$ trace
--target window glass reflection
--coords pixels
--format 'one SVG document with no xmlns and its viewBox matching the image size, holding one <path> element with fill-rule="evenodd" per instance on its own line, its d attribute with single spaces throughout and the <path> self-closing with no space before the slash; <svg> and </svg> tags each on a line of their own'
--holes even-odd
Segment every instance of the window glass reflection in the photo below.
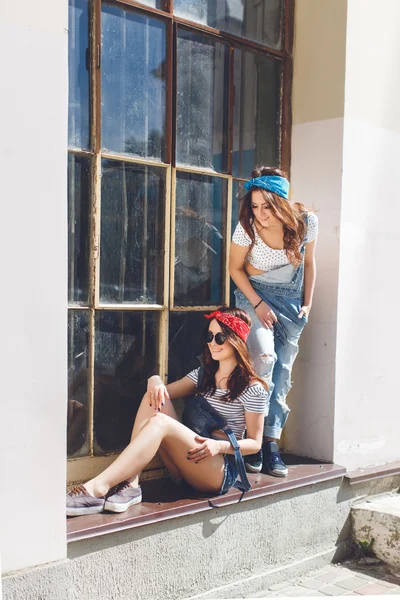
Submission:
<svg viewBox="0 0 400 600">
<path fill-rule="evenodd" d="M 159 331 L 159 313 L 149 312 L 126 312 L 104 311 L 96 314 L 95 321 L 94 407 L 94 421 L 95 441 L 94 450 L 97 455 L 121 450 L 129 441 L 135 416 L 142 398 L 147 388 L 147 380 L 150 376 L 159 372 L 157 352 Z"/>
<path fill-rule="evenodd" d="M 233 176 L 248 178 L 255 164 L 274 165 L 279 165 L 279 157 L 280 141 L 279 136 L 280 114 L 280 82 L 281 64 L 279 60 L 264 56 L 256 53 L 235 49 L 234 54 L 234 74 L 235 96 L 232 164 L 233 163 Z"/>
<path fill-rule="evenodd" d="M 90 144 L 89 111 L 89 80 L 88 59 L 89 37 L 89 5 L 88 0 L 69 0 L 69 33 L 68 38 L 69 46 L 68 50 L 69 90 L 68 133 L 68 143 L 70 148 L 88 149 Z"/>
<path fill-rule="evenodd" d="M 106 303 L 122 303 L 126 302 L 145 303 L 162 303 L 164 286 L 163 276 L 164 258 L 164 227 L 165 183 L 165 169 L 132 164 L 119 161 L 102 160 L 100 275 L 100 301 Z"/>
<path fill-rule="evenodd" d="M 171 312 L 169 318 L 169 343 L 168 366 L 168 381 L 173 382 L 183 377 L 192 370 L 200 366 L 200 359 L 203 352 L 203 334 L 205 329 L 208 324 L 205 319 L 203 312 Z M 183 399 L 174 400 L 174 406 L 180 416 L 184 407 Z"/>
<path fill-rule="evenodd" d="M 175 279 L 174 302 L 176 306 L 195 305 L 207 305 L 220 304 L 223 297 L 224 267 L 224 253 L 225 231 L 224 223 L 226 207 L 227 185 L 226 179 L 178 172 L 176 190 L 175 241 Z"/>
<path fill-rule="evenodd" d="M 70 310 L 68 316 L 68 391 L 67 424 L 67 447 L 68 457 L 88 455 L 89 450 L 88 446 L 87 425 L 88 368 L 88 337 L 89 333 L 88 318 L 89 313 L 86 311 L 76 311 Z"/>
<path fill-rule="evenodd" d="M 163 10 L 164 8 L 162 0 L 138 0 L 138 3 L 151 7 L 156 8 L 160 10 Z"/>
<path fill-rule="evenodd" d="M 177 44 L 178 91 L 177 100 L 177 120 L 176 159 L 179 164 L 189 165 L 208 168 L 221 172 L 226 172 L 227 168 L 228 95 L 228 46 L 206 37 L 183 30 L 179 30 Z"/>
<path fill-rule="evenodd" d="M 102 148 L 113 152 L 134 154 L 143 157 L 163 159 L 165 148 L 166 89 L 166 28 L 163 22 L 129 10 L 125 10 L 117 6 L 104 4 L 102 13 Z"/>
<path fill-rule="evenodd" d="M 174 0 L 174 12 L 177 16 L 213 27 L 239 37 L 247 38 L 275 49 L 280 49 L 282 45 L 282 20 L 283 4 L 282 0 Z"/>
<path fill-rule="evenodd" d="M 69 154 L 68 161 L 68 262 L 69 266 L 68 289 L 68 297 L 69 303 L 88 303 L 89 273 L 89 208 L 90 204 L 89 193 L 89 158 Z"/>
</svg>

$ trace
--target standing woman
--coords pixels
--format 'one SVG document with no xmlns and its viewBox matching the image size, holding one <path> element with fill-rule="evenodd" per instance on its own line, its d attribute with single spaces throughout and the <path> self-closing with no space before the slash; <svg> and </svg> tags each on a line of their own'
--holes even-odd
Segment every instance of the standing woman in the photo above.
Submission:
<svg viewBox="0 0 400 600">
<path fill-rule="evenodd" d="M 184 480 L 198 491 L 213 494 L 224 494 L 232 487 L 245 488 L 238 483 L 239 471 L 233 446 L 222 431 L 214 431 L 211 438 L 201 437 L 178 420 L 172 400 L 197 392 L 204 397 L 211 406 L 223 416 L 235 436 L 242 456 L 256 452 L 261 448 L 264 416 L 268 396 L 265 382 L 255 374 L 246 344 L 250 329 L 250 319 L 244 311 L 236 308 L 223 308 L 206 316 L 208 323 L 204 340 L 204 368 L 202 376 L 199 368 L 192 371 L 180 380 L 165 386 L 158 375 L 151 377 L 148 382 L 148 388 L 137 413 L 130 443 L 114 462 L 101 473 L 83 485 L 78 485 L 67 493 L 66 504 L 68 517 L 102 512 L 106 510 L 119 513 L 140 502 L 142 497 L 139 479 L 142 470 L 159 451 L 167 469 L 176 480 Z M 196 406 L 193 413 L 202 409 Z M 243 440 L 245 429 L 248 436 Z M 201 400 L 196 396 L 197 405 Z"/>
<path fill-rule="evenodd" d="M 246 192 L 241 201 L 239 220 L 232 239 L 230 259 L 230 274 L 238 288 L 235 292 L 237 306 L 247 311 L 251 315 L 252 324 L 248 344 L 257 374 L 267 382 L 269 389 L 269 410 L 266 414 L 264 426 L 262 451 L 246 458 L 247 470 L 258 472 L 263 468 L 269 473 L 276 476 L 286 476 L 289 471 L 279 455 L 278 441 L 289 414 L 286 398 L 291 386 L 291 374 L 293 363 L 298 352 L 298 342 L 311 308 L 316 275 L 315 250 L 318 227 L 317 216 L 299 203 L 289 204 L 289 183 L 283 172 L 278 169 L 261 166 L 252 170 L 252 177 L 244 186 Z"/>
</svg>

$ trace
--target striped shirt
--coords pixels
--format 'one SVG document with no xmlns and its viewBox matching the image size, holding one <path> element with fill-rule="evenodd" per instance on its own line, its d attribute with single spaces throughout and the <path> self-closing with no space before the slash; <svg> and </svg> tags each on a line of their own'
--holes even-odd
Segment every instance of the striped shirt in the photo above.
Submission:
<svg viewBox="0 0 400 600">
<path fill-rule="evenodd" d="M 246 428 L 245 415 L 245 411 L 259 413 L 264 413 L 267 406 L 267 392 L 261 384 L 257 383 L 247 387 L 237 398 L 232 401 L 220 400 L 226 393 L 227 389 L 216 388 L 215 395 L 204 394 L 204 396 L 213 408 L 219 412 L 226 420 L 229 427 L 231 428 L 237 439 L 242 439 Z M 198 378 L 200 367 L 186 374 L 197 386 L 198 382 Z"/>
</svg>

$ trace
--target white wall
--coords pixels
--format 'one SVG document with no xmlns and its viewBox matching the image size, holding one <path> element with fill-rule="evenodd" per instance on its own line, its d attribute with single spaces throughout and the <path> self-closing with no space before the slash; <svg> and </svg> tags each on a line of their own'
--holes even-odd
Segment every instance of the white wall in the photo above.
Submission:
<svg viewBox="0 0 400 600">
<path fill-rule="evenodd" d="M 299 201 L 316 210 L 319 220 L 319 237 L 317 245 L 318 275 L 314 301 L 309 323 L 305 329 L 300 342 L 300 352 L 293 371 L 293 387 L 288 399 L 292 412 L 284 432 L 284 446 L 290 451 L 327 460 L 333 460 L 333 448 L 338 271 L 339 259 L 339 230 L 341 202 L 343 133 L 346 14 L 347 5 L 346 0 L 298 0 L 295 4 L 295 31 L 294 54 L 292 154 L 291 178 L 293 201 Z"/>
<path fill-rule="evenodd" d="M 318 270 L 318 277 L 310 321 L 305 328 L 300 341 L 300 351 L 293 370 L 293 387 L 288 398 L 292 413 L 284 430 L 284 447 L 292 452 L 330 461 L 333 457 L 333 444 L 335 397 L 335 376 L 339 247 L 339 236 L 343 134 L 343 118 L 337 118 L 294 125 L 292 133 L 292 144 L 293 158 L 291 174 L 292 182 L 292 200 L 301 202 L 315 210 L 319 221 L 319 236 L 316 253 Z"/>
<path fill-rule="evenodd" d="M 400 158 L 400 3 L 396 0 L 381 0 L 378 11 L 375 1 L 349 0 L 348 7 L 343 188 L 340 245 L 340 271 L 336 378 L 335 461 L 350 468 L 400 460 L 399 432 L 400 412 L 400 396 L 397 378 L 399 352 L 400 321 L 397 317 L 400 305 L 399 259 L 400 243 L 400 204 L 398 175 Z"/>
<path fill-rule="evenodd" d="M 374 0 L 298 0 L 296 4 L 293 95 L 292 174 L 293 200 L 300 200 L 318 210 L 320 232 L 317 251 L 318 275 L 315 298 L 310 320 L 301 339 L 300 353 L 293 372 L 294 387 L 288 398 L 293 412 L 285 429 L 284 447 L 301 454 L 332 460 L 351 469 L 400 460 L 399 432 L 400 408 L 396 371 L 399 353 L 400 322 L 397 318 L 400 293 L 398 267 L 400 206 L 397 177 L 400 158 L 400 5 L 399 0 L 382 0 L 378 9 Z"/>
<path fill-rule="evenodd" d="M 0 169 L 1 226 L 0 245 L 1 269 L 1 369 L 2 373 L 0 443 L 1 468 L 0 549 L 3 572 L 64 558 L 66 552 L 65 535 L 65 505 L 66 357 L 67 209 L 66 195 L 67 101 L 68 95 L 67 50 L 68 2 L 59 0 L 43 0 L 39 3 L 23 0 L 19 3 L 3 2 L 0 15 L 1 109 L 0 113 L 1 151 Z"/>
</svg>

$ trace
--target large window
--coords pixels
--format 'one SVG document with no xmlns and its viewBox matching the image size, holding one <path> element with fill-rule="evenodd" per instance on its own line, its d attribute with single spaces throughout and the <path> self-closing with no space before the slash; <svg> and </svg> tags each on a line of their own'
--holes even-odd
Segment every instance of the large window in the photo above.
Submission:
<svg viewBox="0 0 400 600">
<path fill-rule="evenodd" d="M 120 450 L 129 440 L 130 430 L 149 375 L 157 372 L 173 381 L 197 365 L 204 312 L 230 302 L 231 292 L 227 266 L 230 234 L 237 221 L 238 206 L 235 197 L 238 187 L 257 163 L 289 166 L 292 0 L 153 0 L 133 1 L 69 0 L 69 148 L 68 171 L 69 256 L 69 350 L 68 455 L 88 473 L 90 464 Z"/>
</svg>

